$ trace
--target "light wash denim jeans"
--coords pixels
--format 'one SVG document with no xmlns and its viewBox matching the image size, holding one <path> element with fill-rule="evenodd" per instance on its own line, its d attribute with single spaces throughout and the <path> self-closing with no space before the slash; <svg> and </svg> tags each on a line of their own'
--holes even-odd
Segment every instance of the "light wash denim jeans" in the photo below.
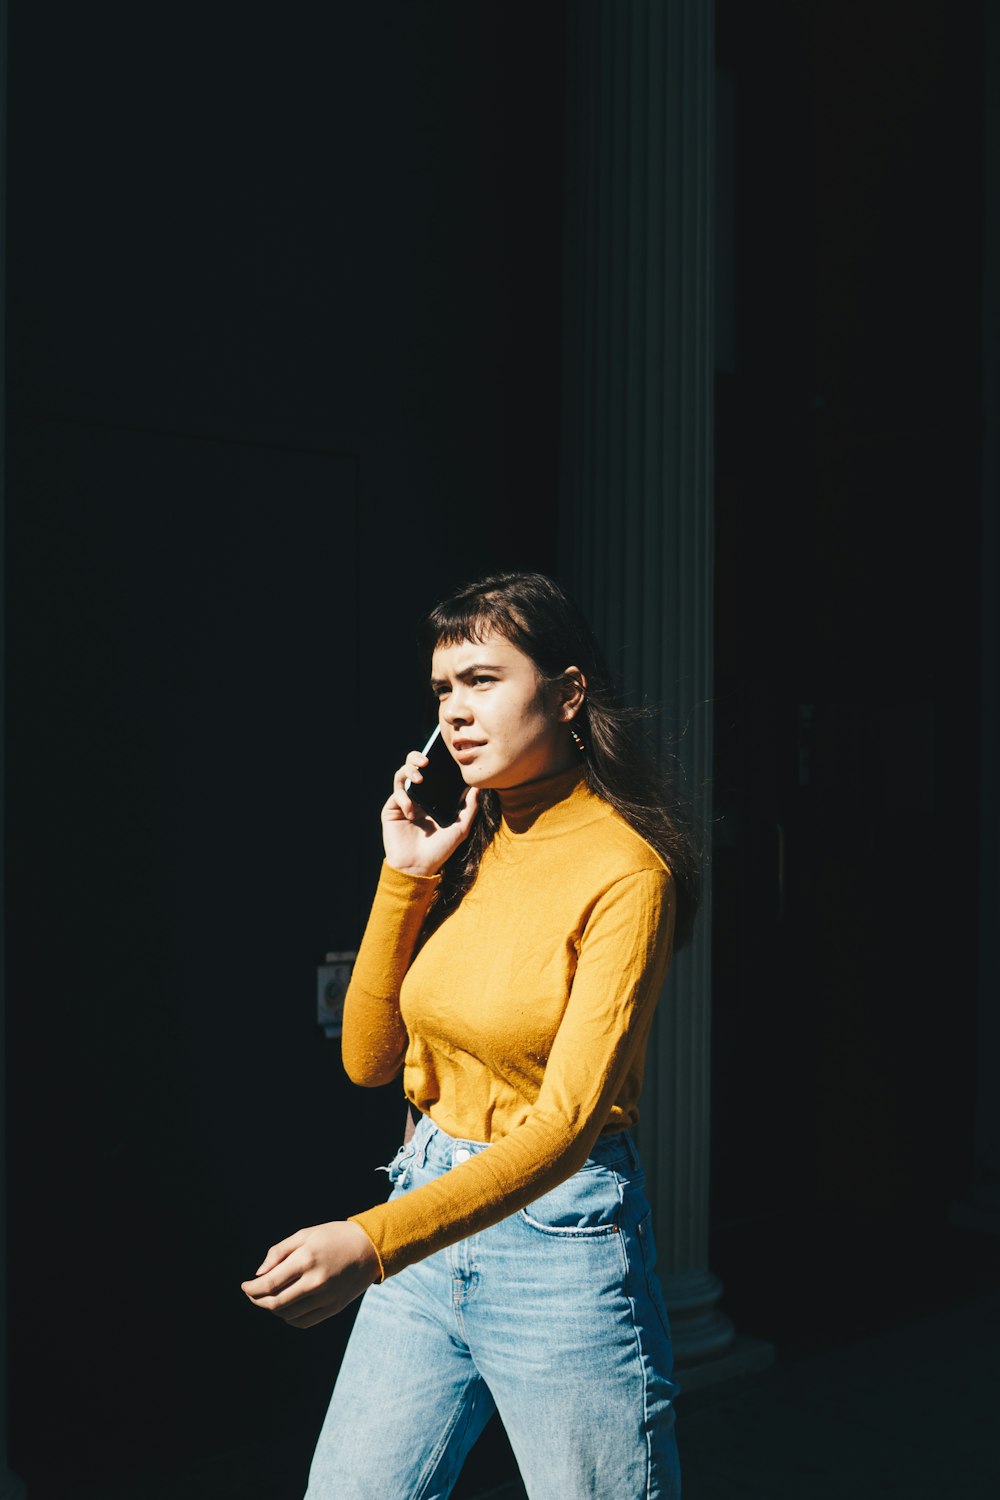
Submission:
<svg viewBox="0 0 1000 1500">
<path fill-rule="evenodd" d="M 465 1458 L 494 1410 L 500 1412 L 530 1500 L 680 1500 L 680 1476 L 675 1439 L 671 1347 L 662 1295 L 653 1270 L 655 1254 L 638 1153 L 629 1133 L 599 1140 L 592 1156 L 573 1177 L 523 1210 L 371 1287 L 362 1301 L 313 1460 L 306 1500 L 442 1500 L 450 1494 Z M 394 1197 L 411 1190 L 489 1145 L 451 1138 L 425 1117 L 388 1168 Z"/>
</svg>

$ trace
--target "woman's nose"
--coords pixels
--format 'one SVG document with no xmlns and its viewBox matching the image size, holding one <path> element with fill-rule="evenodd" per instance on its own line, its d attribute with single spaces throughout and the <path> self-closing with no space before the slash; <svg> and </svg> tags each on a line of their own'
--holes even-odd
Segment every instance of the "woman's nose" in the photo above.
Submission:
<svg viewBox="0 0 1000 1500">
<path fill-rule="evenodd" d="M 455 688 L 448 695 L 442 709 L 442 716 L 450 724 L 465 723 L 469 722 L 472 716 L 463 689 Z"/>
</svg>

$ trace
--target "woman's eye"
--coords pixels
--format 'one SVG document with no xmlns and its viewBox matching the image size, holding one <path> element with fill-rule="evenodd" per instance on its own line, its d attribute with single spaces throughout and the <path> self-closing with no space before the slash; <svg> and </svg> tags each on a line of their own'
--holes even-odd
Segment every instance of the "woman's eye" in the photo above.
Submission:
<svg viewBox="0 0 1000 1500">
<path fill-rule="evenodd" d="M 496 679 L 490 676 L 477 676 L 473 679 L 474 685 L 485 685 L 494 682 Z"/>
</svg>

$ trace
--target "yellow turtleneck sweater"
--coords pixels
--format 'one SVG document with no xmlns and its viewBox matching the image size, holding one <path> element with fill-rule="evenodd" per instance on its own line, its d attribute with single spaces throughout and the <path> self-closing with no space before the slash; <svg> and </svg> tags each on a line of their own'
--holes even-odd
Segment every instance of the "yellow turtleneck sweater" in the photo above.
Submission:
<svg viewBox="0 0 1000 1500">
<path fill-rule="evenodd" d="M 384 865 L 344 1006 L 343 1057 L 348 1076 L 361 1085 L 382 1085 L 402 1072 L 406 1096 L 448 1135 L 492 1144 L 432 1183 L 354 1216 L 376 1248 L 384 1277 L 505 1217 L 557 1186 L 583 1165 L 598 1136 L 634 1125 L 650 1022 L 670 957 L 674 909 L 672 878 L 660 857 L 609 805 L 589 791 L 577 769 L 501 794 L 503 820 L 468 894 L 415 954 L 422 925 L 441 877 L 410 877 Z"/>
</svg>

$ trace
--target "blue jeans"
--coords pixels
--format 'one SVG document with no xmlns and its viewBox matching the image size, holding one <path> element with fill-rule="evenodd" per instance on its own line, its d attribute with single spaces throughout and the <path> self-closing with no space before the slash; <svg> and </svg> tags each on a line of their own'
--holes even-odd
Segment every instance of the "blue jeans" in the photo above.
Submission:
<svg viewBox="0 0 1000 1500">
<path fill-rule="evenodd" d="M 599 1140 L 591 1157 L 573 1177 L 523 1210 L 371 1287 L 362 1301 L 312 1463 L 306 1500 L 442 1500 L 450 1494 L 465 1457 L 495 1410 L 503 1421 L 530 1500 L 680 1500 L 680 1476 L 675 1439 L 671 1348 L 663 1298 L 653 1270 L 655 1253 L 638 1152 L 629 1134 Z M 488 1145 L 451 1138 L 425 1117 L 388 1168 L 394 1198 L 430 1181 Z"/>
</svg>

